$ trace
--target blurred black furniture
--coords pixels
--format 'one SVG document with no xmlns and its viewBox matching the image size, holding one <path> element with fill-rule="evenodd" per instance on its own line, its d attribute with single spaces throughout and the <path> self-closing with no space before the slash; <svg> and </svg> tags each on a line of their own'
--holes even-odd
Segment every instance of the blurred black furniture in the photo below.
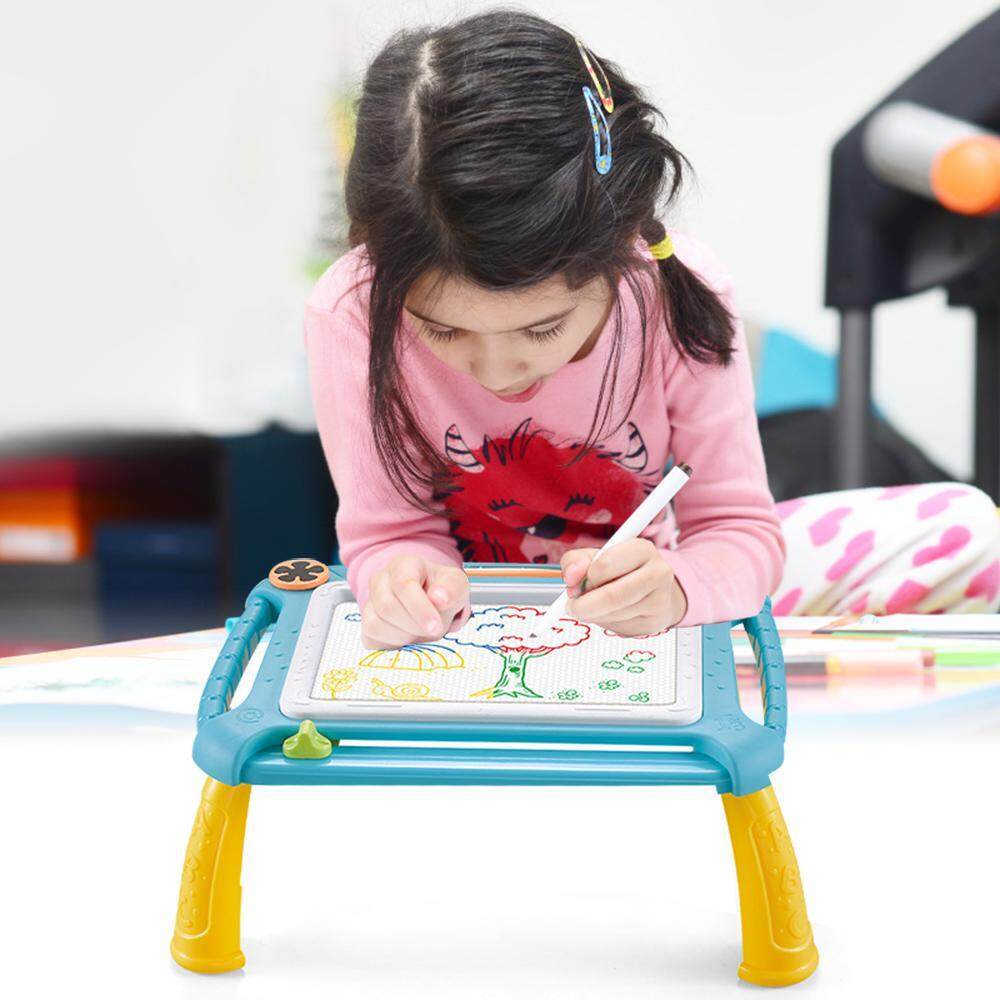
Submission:
<svg viewBox="0 0 1000 1000">
<path fill-rule="evenodd" d="M 826 304 L 840 311 L 839 397 L 835 447 L 837 486 L 846 488 L 869 484 L 871 460 L 871 355 L 872 311 L 877 304 L 937 287 L 946 289 L 949 305 L 966 306 L 974 312 L 976 327 L 975 424 L 975 483 L 1000 500 L 1000 214 L 973 216 L 950 211 L 939 203 L 879 178 L 866 160 L 865 131 L 874 114 L 894 102 L 912 103 L 996 131 L 1000 125 L 1000 10 L 985 18 L 884 98 L 837 142 L 832 153 L 828 224 Z M 928 406 L 944 412 L 949 402 L 944 390 L 940 397 L 926 400 Z M 940 350 L 948 351 L 951 345 L 942 341 Z"/>
</svg>

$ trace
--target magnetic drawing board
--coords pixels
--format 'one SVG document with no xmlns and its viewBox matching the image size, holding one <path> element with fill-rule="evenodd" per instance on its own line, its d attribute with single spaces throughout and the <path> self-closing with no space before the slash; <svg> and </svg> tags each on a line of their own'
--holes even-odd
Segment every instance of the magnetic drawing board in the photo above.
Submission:
<svg viewBox="0 0 1000 1000">
<path fill-rule="evenodd" d="M 520 602 L 509 585 L 504 594 L 473 593 L 472 616 L 460 629 L 435 642 L 414 644 L 395 650 L 368 650 L 362 646 L 359 608 L 343 584 L 331 582 L 313 593 L 281 699 L 281 709 L 288 717 L 320 719 L 381 714 L 387 717 L 439 717 L 540 718 L 625 715 L 648 722 L 652 717 L 677 724 L 701 717 L 700 629 L 678 629 L 639 638 L 623 638 L 599 626 L 564 617 L 548 633 L 532 635 L 545 604 Z"/>
</svg>

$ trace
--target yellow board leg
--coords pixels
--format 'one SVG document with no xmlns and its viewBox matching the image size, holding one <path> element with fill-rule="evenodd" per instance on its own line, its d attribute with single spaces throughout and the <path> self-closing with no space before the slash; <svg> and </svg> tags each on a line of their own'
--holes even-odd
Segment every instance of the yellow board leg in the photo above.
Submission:
<svg viewBox="0 0 1000 1000">
<path fill-rule="evenodd" d="M 183 871 L 171 953 L 175 961 L 184 968 L 201 973 L 219 973 L 241 968 L 246 961 L 240 947 L 241 871 L 246 819 L 251 785 L 228 786 L 209 778 L 204 785 L 200 804 L 189 840 Z"/>
<path fill-rule="evenodd" d="M 817 968 L 818 956 L 806 910 L 805 899 L 794 851 L 774 790 L 770 786 L 742 798 L 723 793 L 722 798 L 733 847 L 739 890 L 743 939 L 743 960 L 738 971 L 740 978 L 761 986 L 787 986 L 806 979 Z"/>
</svg>

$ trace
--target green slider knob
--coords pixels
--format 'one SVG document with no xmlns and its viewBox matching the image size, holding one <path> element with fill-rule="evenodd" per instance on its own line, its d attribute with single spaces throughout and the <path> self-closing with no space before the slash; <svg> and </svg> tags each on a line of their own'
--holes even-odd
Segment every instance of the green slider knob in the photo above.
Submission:
<svg viewBox="0 0 1000 1000">
<path fill-rule="evenodd" d="M 309 720 L 303 720 L 300 725 L 298 732 L 285 740 L 283 744 L 283 753 L 286 758 L 295 759 L 322 759 L 331 755 L 333 746 L 332 741 L 318 731 L 313 721 Z"/>
</svg>

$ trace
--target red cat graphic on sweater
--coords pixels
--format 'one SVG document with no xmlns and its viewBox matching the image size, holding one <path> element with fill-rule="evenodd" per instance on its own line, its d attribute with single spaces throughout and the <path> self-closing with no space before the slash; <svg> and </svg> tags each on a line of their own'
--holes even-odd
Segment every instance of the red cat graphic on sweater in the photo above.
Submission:
<svg viewBox="0 0 1000 1000">
<path fill-rule="evenodd" d="M 563 552 L 572 547 L 601 545 L 635 508 L 660 477 L 646 470 L 648 455 L 639 429 L 630 421 L 627 451 L 622 453 L 587 448 L 581 455 L 576 443 L 556 444 L 527 418 L 507 438 L 484 437 L 481 446 L 470 449 L 453 423 L 446 432 L 445 448 L 453 478 L 441 493 L 454 537 L 466 561 L 531 562 L 537 563 L 558 562 Z"/>
</svg>

